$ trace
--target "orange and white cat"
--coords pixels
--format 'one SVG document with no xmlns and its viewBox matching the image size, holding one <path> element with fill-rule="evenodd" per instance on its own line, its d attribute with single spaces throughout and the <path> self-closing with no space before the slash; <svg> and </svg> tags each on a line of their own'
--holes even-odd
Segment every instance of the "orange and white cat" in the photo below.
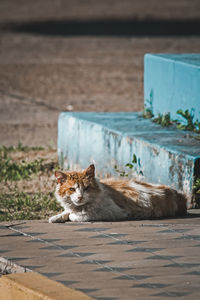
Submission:
<svg viewBox="0 0 200 300">
<path fill-rule="evenodd" d="M 55 175 L 57 179 L 57 183 L 55 195 L 58 201 L 65 210 L 61 213 L 49 218 L 49 223 L 59 222 L 74 221 L 84 222 L 85 221 L 110 221 L 131 220 L 159 218 L 181 216 L 186 215 L 187 211 L 185 196 L 173 189 L 163 185 L 156 185 L 132 180 L 108 179 L 100 181 L 95 178 L 95 169 L 94 165 L 90 165 L 86 170 L 77 172 L 66 172 L 56 171 Z"/>
</svg>

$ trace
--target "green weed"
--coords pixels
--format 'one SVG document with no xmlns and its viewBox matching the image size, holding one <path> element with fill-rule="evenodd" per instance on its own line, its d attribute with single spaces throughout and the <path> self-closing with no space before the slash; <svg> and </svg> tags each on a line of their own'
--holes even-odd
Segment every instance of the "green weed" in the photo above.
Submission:
<svg viewBox="0 0 200 300">
<path fill-rule="evenodd" d="M 39 147 L 32 147 L 30 148 L 26 146 L 22 146 L 20 143 L 18 147 L 4 147 L 4 146 L 0 148 L 0 182 L 3 181 L 16 181 L 20 180 L 29 179 L 32 174 L 36 174 L 41 171 L 43 172 L 47 170 L 53 170 L 56 166 L 58 164 L 52 163 L 45 163 L 44 159 L 37 159 L 33 161 L 27 161 L 23 160 L 19 162 L 17 162 L 10 156 L 11 152 L 25 151 L 25 152 L 33 150 L 36 151 L 43 150 L 43 148 Z"/>
<path fill-rule="evenodd" d="M 148 118 L 149 119 L 153 118 L 154 114 L 153 116 L 153 90 L 150 91 L 149 99 L 146 99 L 146 104 L 145 102 L 144 109 L 142 115 L 144 118 Z"/>
<path fill-rule="evenodd" d="M 21 163 L 17 163 L 10 158 L 8 158 L 0 157 L 0 181 L 9 181 L 7 180 L 14 181 L 21 180 L 30 178 L 31 175 L 37 173 L 42 170 L 43 164 L 43 160 L 36 160 L 32 162 L 30 162 L 22 161 Z"/>
<path fill-rule="evenodd" d="M 194 122 L 194 109 L 190 109 L 192 110 L 190 112 L 187 108 L 184 112 L 182 109 L 177 110 L 177 115 L 181 116 L 184 120 L 186 124 L 183 124 L 183 122 L 175 120 L 171 120 L 170 115 L 170 113 L 162 114 L 159 113 L 157 117 L 153 118 L 154 117 L 153 110 L 153 92 L 152 89 L 150 93 L 150 97 L 149 101 L 147 98 L 146 102 L 142 115 L 145 118 L 153 119 L 151 120 L 156 123 L 161 125 L 163 127 L 167 127 L 173 124 L 176 124 L 177 128 L 177 129 L 184 130 L 192 131 L 198 133 L 200 133 L 200 122 L 198 119 Z M 193 137 L 199 140 L 200 139 L 197 135 Z"/>
<path fill-rule="evenodd" d="M 182 109 L 178 109 L 180 110 L 177 110 L 177 114 L 183 117 L 187 123 L 186 125 L 178 122 L 177 127 L 178 129 L 185 130 L 194 131 L 195 129 L 194 120 L 193 122 L 194 117 L 194 113 L 193 109 L 190 113 L 188 109 L 184 111 Z"/>
<path fill-rule="evenodd" d="M 132 172 L 133 173 L 137 174 L 138 175 L 143 175 L 143 174 L 140 168 L 140 158 L 139 160 L 135 154 L 133 154 L 132 160 L 131 162 L 126 164 L 125 167 L 129 168 Z M 118 166 L 116 165 L 115 164 L 114 168 L 116 172 L 120 174 L 121 177 L 127 177 L 130 175 L 125 171 L 123 170 L 119 170 Z"/>
<path fill-rule="evenodd" d="M 134 153 L 133 156 L 131 163 L 127 163 L 126 166 L 127 167 L 129 167 L 129 169 L 132 169 L 136 167 L 137 161 L 137 157 Z"/>
<path fill-rule="evenodd" d="M 197 119 L 194 123 L 195 127 L 195 132 L 200 133 L 200 121 L 198 120 Z"/>
<path fill-rule="evenodd" d="M 193 187 L 193 191 L 198 194 L 200 194 L 200 178 L 197 178 L 194 183 Z"/>
<path fill-rule="evenodd" d="M 14 191 L 13 193 L 4 194 L 0 192 L 0 221 L 20 220 L 27 219 L 25 220 L 38 219 L 45 219 L 51 215 L 55 211 L 60 211 L 60 206 L 56 201 L 53 193 L 48 193 L 46 194 L 42 193 L 38 193 L 30 194 L 18 191 Z"/>
<path fill-rule="evenodd" d="M 159 117 L 154 118 L 152 121 L 158 124 L 159 124 L 163 127 L 170 127 L 168 126 L 172 125 L 171 119 L 170 117 L 170 113 L 168 112 L 169 113 L 163 114 L 163 115 L 159 113 L 158 116 Z"/>
<path fill-rule="evenodd" d="M 40 151 L 45 149 L 42 147 L 34 146 L 32 147 L 26 146 L 19 142 L 17 146 L 1 146 L 0 148 L 0 152 L 8 153 L 11 152 L 17 152 L 21 151 L 23 152 L 36 151 Z"/>
<path fill-rule="evenodd" d="M 194 109 L 191 109 L 190 113 L 188 109 L 184 111 L 181 109 L 180 108 L 177 112 L 178 116 L 179 115 L 185 120 L 186 124 L 181 124 L 183 123 L 175 121 L 177 124 L 177 128 L 181 130 L 185 130 L 192 131 L 198 133 L 200 133 L 200 121 L 198 120 L 194 121 Z M 197 138 L 198 140 L 198 137 Z"/>
<path fill-rule="evenodd" d="M 118 166 L 116 165 L 115 164 L 114 168 L 116 172 L 120 174 L 121 177 L 128 177 L 128 175 L 125 171 L 119 170 Z"/>
<path fill-rule="evenodd" d="M 55 157 L 55 151 L 46 150 L 42 147 L 27 147 L 20 144 L 16 147 L 11 146 L 9 147 L 1 146 L 0 149 L 0 221 L 28 219 L 44 219 L 53 214 L 54 211 L 59 211 L 60 207 L 57 203 L 53 194 L 54 188 L 54 183 L 51 179 L 52 172 L 59 164 L 51 159 Z M 40 152 L 41 150 L 45 150 L 45 151 Z"/>
</svg>

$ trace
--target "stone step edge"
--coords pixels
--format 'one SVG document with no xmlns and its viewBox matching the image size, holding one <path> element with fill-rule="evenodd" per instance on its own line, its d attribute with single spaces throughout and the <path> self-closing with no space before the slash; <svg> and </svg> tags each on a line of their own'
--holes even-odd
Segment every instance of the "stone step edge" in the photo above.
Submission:
<svg viewBox="0 0 200 300">
<path fill-rule="evenodd" d="M 52 280 L 38 273 L 34 272 L 30 270 L 17 265 L 1 257 L 0 262 L 0 267 L 5 266 L 3 267 L 9 266 L 10 271 L 14 272 L 14 274 L 4 275 L 0 276 L 0 291 L 1 299 L 12 300 L 39 300 L 43 299 L 50 300 L 65 300 L 63 299 L 72 300 L 91 300 L 93 299 L 82 292 L 69 288 L 58 282 Z"/>
</svg>

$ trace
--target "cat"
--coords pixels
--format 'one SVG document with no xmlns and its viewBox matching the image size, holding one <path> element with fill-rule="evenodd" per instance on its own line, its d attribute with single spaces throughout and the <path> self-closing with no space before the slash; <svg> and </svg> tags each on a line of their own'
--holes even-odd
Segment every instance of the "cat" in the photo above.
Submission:
<svg viewBox="0 0 200 300">
<path fill-rule="evenodd" d="M 55 194 L 57 200 L 64 209 L 62 213 L 49 218 L 49 223 L 72 221 L 84 222 L 85 221 L 113 221 L 132 220 L 147 219 L 183 216 L 187 214 L 186 199 L 184 195 L 169 187 L 162 185 L 155 185 L 134 180 L 122 179 L 105 179 L 101 181 L 95 178 L 95 169 L 94 165 L 90 165 L 87 169 L 80 171 L 67 172 L 55 171 L 55 176 L 57 180 L 57 184 Z"/>
</svg>

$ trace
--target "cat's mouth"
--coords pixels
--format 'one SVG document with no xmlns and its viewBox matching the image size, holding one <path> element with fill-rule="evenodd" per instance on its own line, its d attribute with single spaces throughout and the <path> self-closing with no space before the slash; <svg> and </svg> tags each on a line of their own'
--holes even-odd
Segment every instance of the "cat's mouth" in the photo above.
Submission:
<svg viewBox="0 0 200 300">
<path fill-rule="evenodd" d="M 82 198 L 83 199 L 75 200 L 72 201 L 75 206 L 81 206 L 85 205 L 88 201 L 86 199 Z"/>
<path fill-rule="evenodd" d="M 85 205 L 87 203 L 74 202 L 73 203 L 74 205 L 78 207 L 81 206 Z"/>
</svg>

